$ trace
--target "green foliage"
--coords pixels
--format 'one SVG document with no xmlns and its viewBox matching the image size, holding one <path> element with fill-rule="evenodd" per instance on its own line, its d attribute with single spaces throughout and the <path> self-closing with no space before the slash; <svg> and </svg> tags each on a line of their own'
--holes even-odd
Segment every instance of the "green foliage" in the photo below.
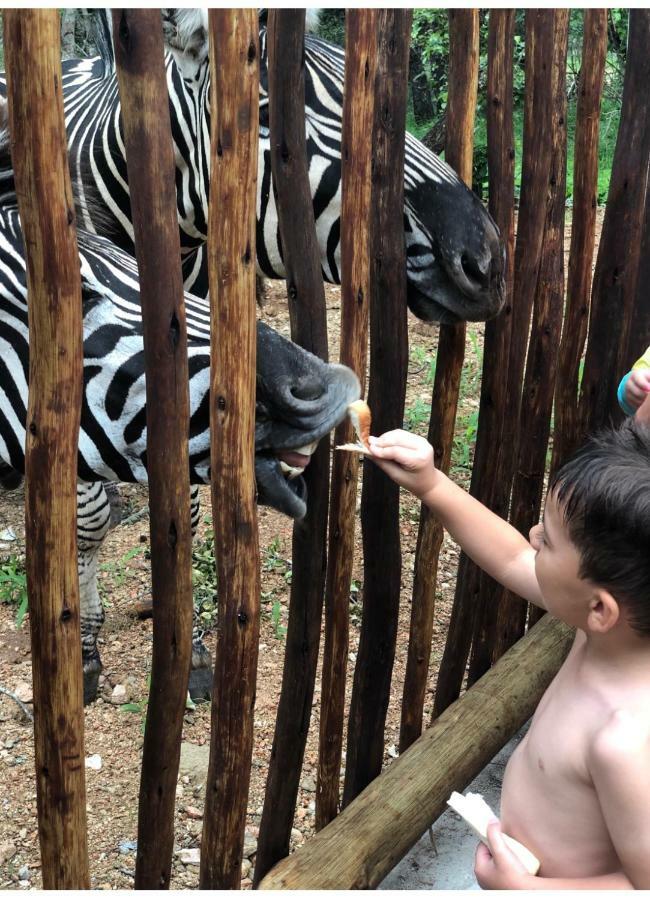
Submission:
<svg viewBox="0 0 650 900">
<path fill-rule="evenodd" d="M 444 117 L 447 100 L 449 39 L 447 9 L 416 9 L 413 13 L 411 48 L 411 79 L 407 123 L 408 130 L 421 140 Z M 628 11 L 622 8 L 608 10 L 608 34 L 609 38 L 600 127 L 598 202 L 604 204 L 607 194 L 620 114 L 625 63 L 625 51 L 627 39 Z M 486 200 L 488 187 L 486 114 L 488 11 L 480 10 L 479 92 L 474 141 L 473 189 Z M 573 149 L 579 74 L 582 64 L 583 10 L 575 9 L 570 12 L 567 68 L 568 126 L 567 197 L 570 205 L 573 192 Z M 513 59 L 513 114 L 515 137 L 515 194 L 519 197 L 521 188 L 521 166 L 525 96 L 525 10 L 518 9 L 515 16 Z M 424 122 L 414 104 L 415 93 L 413 79 L 420 92 L 424 80 L 430 93 L 431 117 Z"/>
<path fill-rule="evenodd" d="M 16 627 L 21 627 L 28 607 L 27 585 L 24 559 L 15 555 L 11 555 L 0 564 L 0 602 L 17 606 L 15 621 Z"/>
<path fill-rule="evenodd" d="M 207 530 L 204 538 L 193 543 L 192 554 L 192 585 L 195 608 L 202 627 L 207 629 L 216 626 L 218 609 L 217 598 L 217 585 L 216 562 L 214 552 L 214 540 L 213 531 Z"/>
<path fill-rule="evenodd" d="M 271 613 L 271 620 L 273 625 L 275 637 L 279 640 L 285 637 L 287 630 L 285 626 L 281 624 L 281 619 L 282 609 L 280 600 L 276 598 L 273 602 Z"/>
<path fill-rule="evenodd" d="M 405 410 L 404 423 L 404 429 L 426 436 L 430 416 L 431 406 L 431 401 L 419 397 Z"/>
<path fill-rule="evenodd" d="M 319 10 L 319 22 L 317 32 L 318 36 L 324 39 L 343 47 L 345 46 L 345 9 L 335 9 L 323 8 Z"/>
</svg>

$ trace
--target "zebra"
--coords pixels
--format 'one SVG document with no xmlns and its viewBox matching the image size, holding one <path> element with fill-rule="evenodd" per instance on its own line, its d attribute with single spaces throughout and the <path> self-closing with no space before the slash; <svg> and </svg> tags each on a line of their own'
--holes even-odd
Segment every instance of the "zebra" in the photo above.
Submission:
<svg viewBox="0 0 650 900">
<path fill-rule="evenodd" d="M 102 666 L 96 643 L 105 616 L 97 588 L 98 553 L 109 528 L 111 510 L 104 482 L 146 482 L 146 408 L 142 327 L 137 261 L 104 237 L 78 228 L 78 236 L 82 285 L 84 353 L 84 386 L 78 459 L 78 557 L 85 703 L 95 698 Z M 348 404 L 361 395 L 357 376 L 345 366 L 326 363 L 289 341 L 261 321 L 257 325 L 257 371 L 255 441 L 255 469 L 259 504 L 267 504 L 291 517 L 301 518 L 306 512 L 306 488 L 302 473 L 317 443 L 344 418 Z M 17 208 L 6 203 L 0 206 L 0 486 L 16 487 L 24 470 L 24 457 L 29 361 L 26 270 L 22 235 Z M 186 293 L 190 396 L 189 462 L 192 485 L 208 483 L 210 475 L 209 388 L 210 341 L 209 336 L 209 302 Z M 195 628 L 190 686 L 193 696 L 206 696 L 211 682 L 209 654 Z"/>
<path fill-rule="evenodd" d="M 481 202 L 449 166 L 408 133 L 406 137 L 404 185 L 404 226 L 407 255 L 407 298 L 411 311 L 422 320 L 444 322 L 484 320 L 499 312 L 504 300 L 504 258 L 497 227 Z M 166 52 L 165 61 L 176 166 L 177 205 L 185 288 L 204 298 L 208 291 L 206 257 L 210 123 L 207 9 L 162 9 L 162 23 Z M 100 57 L 63 61 L 63 92 L 72 173 L 82 192 L 89 189 L 97 192 L 102 207 L 88 205 L 83 217 L 84 228 L 105 235 L 133 256 L 134 242 L 127 173 L 109 15 L 103 9 L 99 11 Z M 305 40 L 306 137 L 309 173 L 324 281 L 340 284 L 341 142 L 344 50 L 307 33 Z M 257 271 L 260 276 L 282 280 L 285 276 L 271 175 L 268 99 L 267 30 L 264 14 L 260 20 L 259 164 L 257 211 Z"/>
</svg>

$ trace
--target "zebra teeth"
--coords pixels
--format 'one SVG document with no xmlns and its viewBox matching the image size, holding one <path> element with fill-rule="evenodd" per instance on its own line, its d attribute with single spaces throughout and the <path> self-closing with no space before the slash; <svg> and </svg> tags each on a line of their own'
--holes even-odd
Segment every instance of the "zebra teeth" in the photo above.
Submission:
<svg viewBox="0 0 650 900">
<path fill-rule="evenodd" d="M 280 465 L 282 472 L 286 474 L 290 480 L 303 474 L 305 468 L 294 467 L 290 466 L 286 463 L 280 459 Z"/>
<path fill-rule="evenodd" d="M 308 456 L 312 455 L 318 445 L 318 441 L 316 441 L 295 450 L 295 452 Z"/>
</svg>

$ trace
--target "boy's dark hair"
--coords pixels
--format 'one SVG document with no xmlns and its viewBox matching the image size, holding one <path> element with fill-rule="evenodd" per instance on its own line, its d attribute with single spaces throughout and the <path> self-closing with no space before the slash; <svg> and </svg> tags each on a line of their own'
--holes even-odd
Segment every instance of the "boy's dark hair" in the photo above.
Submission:
<svg viewBox="0 0 650 900">
<path fill-rule="evenodd" d="M 549 492 L 554 494 L 566 522 L 571 540 L 578 549 L 581 561 L 579 575 L 608 590 L 624 608 L 630 625 L 640 634 L 650 636 L 650 427 L 629 419 L 618 429 L 606 429 L 593 436 L 582 449 L 555 474 L 549 485 Z"/>
</svg>

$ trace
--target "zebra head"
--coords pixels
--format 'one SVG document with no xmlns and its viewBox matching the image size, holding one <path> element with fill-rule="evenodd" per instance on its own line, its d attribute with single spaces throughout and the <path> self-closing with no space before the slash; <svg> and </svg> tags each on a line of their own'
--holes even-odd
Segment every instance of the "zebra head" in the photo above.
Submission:
<svg viewBox="0 0 650 900">
<path fill-rule="evenodd" d="M 407 254 L 408 304 L 417 317 L 430 321 L 484 320 L 498 313 L 504 302 L 504 252 L 496 224 L 481 202 L 451 168 L 412 136 L 407 134 L 405 152 L 405 192 L 404 225 Z M 307 33 L 305 40 L 305 94 L 307 154 L 323 276 L 330 283 L 340 283 L 341 136 L 344 71 L 344 52 L 338 47 Z M 258 271 L 268 278 L 285 278 L 271 174 L 268 98 L 268 64 L 265 11 L 260 15 L 260 120 L 258 222 L 257 237 Z M 162 11 L 167 45 L 184 79 L 185 90 L 193 92 L 195 110 L 202 108 L 198 95 L 202 95 L 204 123 L 209 123 L 209 92 L 207 11 L 169 9 Z M 199 158 L 209 160 L 209 124 L 204 124 L 199 133 L 197 116 L 197 140 L 205 141 Z M 207 196 L 207 162 L 201 178 L 197 178 L 196 196 Z M 318 19 L 310 10 L 306 29 L 314 28 Z M 194 216 L 192 207 L 184 209 L 187 218 Z M 205 230 L 201 223 L 197 230 L 202 236 Z"/>
<path fill-rule="evenodd" d="M 497 314 L 504 300 L 504 256 L 497 227 L 484 206 L 451 168 L 408 134 L 405 147 L 404 204 L 404 229 L 407 254 L 407 300 L 414 314 L 428 321 L 482 320 Z M 185 285 L 190 292 L 205 297 L 208 290 L 206 252 L 210 146 L 210 83 L 207 9 L 162 9 L 172 132 L 176 164 L 177 202 Z M 113 221 L 110 230 L 91 215 L 83 221 L 90 230 L 105 234 L 124 249 L 133 254 L 133 234 L 123 141 L 119 129 L 119 99 L 116 86 L 108 15 L 100 9 L 101 59 L 65 62 L 63 88 L 73 176 L 101 197 Z M 308 34 L 305 39 L 305 73 L 306 139 L 309 175 L 323 277 L 328 282 L 340 284 L 341 143 L 344 54 L 339 47 Z M 260 20 L 259 166 L 257 212 L 257 266 L 259 275 L 281 279 L 285 276 L 271 176 L 266 25 L 263 15 Z"/>
</svg>

